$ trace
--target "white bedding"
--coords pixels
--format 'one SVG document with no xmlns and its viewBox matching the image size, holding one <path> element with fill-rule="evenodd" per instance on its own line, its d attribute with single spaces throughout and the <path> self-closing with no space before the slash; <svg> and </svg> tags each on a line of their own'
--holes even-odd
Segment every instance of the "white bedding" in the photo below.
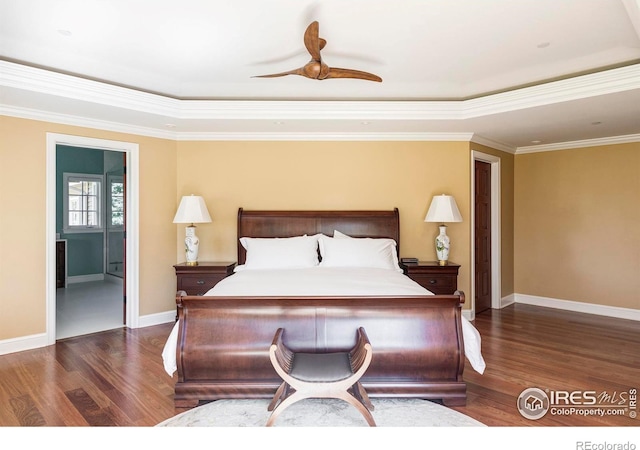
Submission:
<svg viewBox="0 0 640 450">
<path fill-rule="evenodd" d="M 219 282 L 215 287 L 206 293 L 207 296 L 297 296 L 314 295 L 323 296 L 374 295 L 423 295 L 431 293 L 408 277 L 393 270 L 370 268 L 332 268 L 314 267 L 312 268 L 277 270 L 241 270 Z M 462 326 L 465 354 L 473 369 L 480 373 L 484 373 L 485 363 L 481 353 L 481 339 L 478 331 L 468 320 L 462 317 Z M 176 361 L 176 351 L 178 328 L 177 322 L 166 343 L 162 354 L 165 369 L 170 376 L 177 370 Z"/>
</svg>

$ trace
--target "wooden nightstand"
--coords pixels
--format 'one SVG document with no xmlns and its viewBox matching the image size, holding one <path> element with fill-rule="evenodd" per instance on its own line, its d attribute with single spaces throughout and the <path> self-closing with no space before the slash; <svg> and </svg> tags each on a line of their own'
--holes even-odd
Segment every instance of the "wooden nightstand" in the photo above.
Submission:
<svg viewBox="0 0 640 450">
<path fill-rule="evenodd" d="M 422 286 L 435 294 L 445 295 L 454 293 L 457 289 L 457 278 L 460 265 L 450 262 L 446 265 L 442 266 L 436 261 L 421 261 L 417 263 L 402 263 L 401 265 L 405 272 L 405 274 Z"/>
<path fill-rule="evenodd" d="M 177 290 L 187 291 L 187 295 L 203 295 L 220 281 L 233 273 L 236 263 L 234 262 L 198 262 L 197 266 L 190 266 L 185 263 L 181 263 L 174 266 L 177 278 Z"/>
</svg>

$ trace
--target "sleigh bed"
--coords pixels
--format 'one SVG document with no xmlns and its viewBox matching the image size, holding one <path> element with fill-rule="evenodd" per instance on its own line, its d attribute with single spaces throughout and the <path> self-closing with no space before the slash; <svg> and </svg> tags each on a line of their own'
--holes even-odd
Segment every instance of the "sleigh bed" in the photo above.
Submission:
<svg viewBox="0 0 640 450">
<path fill-rule="evenodd" d="M 224 279 L 203 296 L 187 296 L 183 291 L 177 294 L 178 320 L 163 352 L 165 368 L 169 374 L 177 373 L 174 401 L 176 408 L 191 408 L 203 402 L 226 398 L 272 398 L 281 381 L 270 364 L 268 351 L 276 329 L 286 329 L 287 346 L 298 351 L 333 351 L 351 348 L 355 343 L 355 330 L 364 326 L 373 347 L 373 361 L 361 380 L 370 397 L 409 397 L 440 400 L 447 405 L 463 405 L 466 401 L 466 385 L 462 378 L 466 355 L 475 370 L 482 372 L 484 365 L 480 351 L 480 338 L 475 329 L 460 313 L 465 296 L 460 292 L 450 295 L 433 295 L 404 275 L 397 259 L 399 240 L 399 210 L 385 211 L 246 211 L 241 208 L 238 213 L 238 265 L 236 273 Z M 315 238 L 316 260 L 309 254 Z M 297 258 L 304 246 L 305 257 Z"/>
</svg>

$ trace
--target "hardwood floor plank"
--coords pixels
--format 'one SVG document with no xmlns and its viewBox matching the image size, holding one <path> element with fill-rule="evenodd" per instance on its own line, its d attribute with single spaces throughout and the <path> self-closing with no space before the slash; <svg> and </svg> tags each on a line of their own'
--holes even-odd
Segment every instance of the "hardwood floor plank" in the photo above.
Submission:
<svg viewBox="0 0 640 450">
<path fill-rule="evenodd" d="M 65 426 L 69 426 L 88 425 L 81 414 L 70 401 L 65 394 L 66 387 L 62 385 L 58 385 L 54 382 L 47 382 L 41 389 L 37 390 L 38 394 L 34 399 L 46 420 L 46 426 L 54 426 L 58 427 Z"/>
<path fill-rule="evenodd" d="M 90 345 L 95 336 L 89 335 L 86 341 L 80 340 L 66 339 L 55 344 L 58 349 L 56 355 L 62 354 L 68 371 L 74 371 L 81 372 L 85 378 L 101 390 L 106 390 L 113 389 L 113 385 L 108 382 L 100 371 L 96 370 L 88 364 L 86 358 L 90 358 L 93 350 Z M 69 365 L 69 355 L 73 355 L 73 363 Z"/>
<path fill-rule="evenodd" d="M 114 426 L 115 424 L 108 411 L 99 406 L 83 388 L 77 389 L 65 392 L 66 396 L 85 419 L 90 426 Z"/>
<path fill-rule="evenodd" d="M 12 398 L 10 401 L 11 407 L 16 418 L 18 419 L 20 426 L 43 426 L 47 423 L 44 418 L 36 406 L 30 395 L 26 394 L 21 396 Z"/>
</svg>

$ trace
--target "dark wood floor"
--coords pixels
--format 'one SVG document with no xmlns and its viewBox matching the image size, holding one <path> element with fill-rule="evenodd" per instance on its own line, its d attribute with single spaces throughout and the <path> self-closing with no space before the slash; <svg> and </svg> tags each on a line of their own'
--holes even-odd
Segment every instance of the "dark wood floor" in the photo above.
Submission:
<svg viewBox="0 0 640 450">
<path fill-rule="evenodd" d="M 517 398 L 524 389 L 535 387 L 553 391 L 594 391 L 618 396 L 640 386 L 640 325 L 636 322 L 524 305 L 514 305 L 501 310 L 493 310 L 478 315 L 475 324 L 481 333 L 483 352 L 487 365 L 485 375 L 479 375 L 467 366 L 465 376 L 468 386 L 467 406 L 454 408 L 491 426 L 639 426 L 640 419 L 630 419 L 628 408 L 624 416 L 546 415 L 538 420 L 525 419 L 516 409 Z M 60 341 L 55 345 L 39 349 L 0 356 L 0 426 L 152 426 L 174 415 L 173 398 L 174 380 L 164 372 L 160 354 L 173 324 L 167 324 L 134 330 L 121 329 Z"/>
<path fill-rule="evenodd" d="M 640 426 L 640 418 L 629 418 L 630 408 L 626 408 L 624 417 L 608 415 L 613 408 L 605 408 L 604 416 L 562 415 L 548 413 L 539 420 L 525 419 L 517 410 L 517 399 L 524 389 L 537 388 L 545 391 L 595 391 L 597 396 L 610 395 L 609 403 L 616 406 L 626 397 L 624 405 L 629 406 L 629 390 L 640 390 L 640 325 L 637 321 L 625 320 L 526 305 L 517 304 L 500 310 L 491 310 L 477 315 L 474 324 L 482 335 L 482 351 L 488 367 L 483 375 L 476 374 L 467 363 L 464 375 L 468 388 L 467 406 L 455 409 L 492 426 Z"/>
</svg>

